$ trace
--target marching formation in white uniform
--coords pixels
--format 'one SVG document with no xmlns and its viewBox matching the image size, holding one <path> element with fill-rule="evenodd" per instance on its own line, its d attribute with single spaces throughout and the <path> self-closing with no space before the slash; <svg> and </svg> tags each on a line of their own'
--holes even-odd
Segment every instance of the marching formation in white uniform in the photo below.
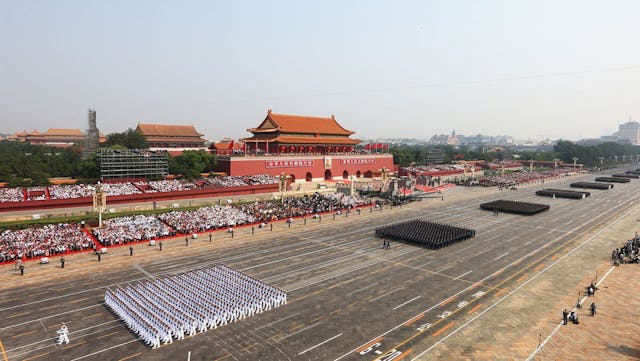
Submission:
<svg viewBox="0 0 640 361">
<path fill-rule="evenodd" d="M 224 265 L 202 269 L 148 282 L 141 282 L 134 286 L 128 285 L 124 288 L 119 287 L 114 290 L 108 289 L 105 294 L 105 304 L 124 321 L 131 330 L 138 334 L 143 341 L 154 348 L 159 347 L 161 343 L 172 343 L 174 338 L 179 340 L 189 335 L 222 325 L 286 304 L 287 297 L 285 292 L 277 288 Z"/>
</svg>

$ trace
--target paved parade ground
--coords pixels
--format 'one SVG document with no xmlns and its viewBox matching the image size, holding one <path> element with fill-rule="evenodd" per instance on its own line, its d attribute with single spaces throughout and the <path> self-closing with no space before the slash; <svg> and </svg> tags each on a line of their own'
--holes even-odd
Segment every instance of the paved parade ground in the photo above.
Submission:
<svg viewBox="0 0 640 361">
<path fill-rule="evenodd" d="M 572 359 L 571 349 L 582 352 L 575 359 L 637 358 L 638 352 L 637 330 L 605 341 L 604 334 L 633 321 L 624 319 L 625 309 L 620 309 L 620 317 L 614 317 L 615 298 L 628 297 L 638 305 L 638 296 L 623 290 L 625 274 L 635 275 L 634 286 L 636 290 L 640 265 L 609 266 L 610 251 L 635 235 L 640 217 L 640 186 L 637 179 L 609 190 L 591 190 L 591 196 L 580 200 L 538 197 L 534 191 L 547 187 L 569 189 L 569 182 L 594 180 L 594 174 L 582 174 L 550 182 L 532 184 L 513 190 L 456 187 L 434 197 L 400 207 L 371 209 L 317 219 L 297 220 L 292 224 L 276 223 L 273 230 L 239 228 L 234 237 L 223 231 L 215 232 L 211 243 L 205 234 L 185 245 L 184 238 L 165 241 L 163 250 L 143 244 L 135 245 L 132 257 L 127 247 L 111 248 L 99 263 L 95 256 L 85 253 L 68 256 L 63 270 L 55 256 L 48 265 L 26 262 L 25 275 L 21 277 L 10 264 L 0 267 L 0 350 L 5 360 L 186 360 L 189 352 L 192 360 L 365 360 L 435 359 L 450 360 Z M 221 263 L 287 291 L 288 304 L 152 350 L 140 341 L 104 304 L 105 288 L 220 264 Z M 395 241 L 387 250 L 373 234 L 377 226 L 417 218 L 475 229 L 475 237 L 435 251 Z M 582 295 L 577 295 L 592 281 L 601 283 L 594 299 L 599 305 L 597 317 L 588 319 L 586 308 L 579 310 L 581 325 L 560 326 L 562 308 L 572 309 Z M 495 214 L 480 209 L 478 204 L 499 199 L 549 204 L 551 209 L 536 215 Z M 53 341 L 63 321 L 69 328 L 70 344 L 59 346 Z M 597 326 L 603 335 L 600 339 L 579 332 Z M 578 350 L 586 344 L 595 344 L 594 353 Z M 596 322 L 610 314 L 607 326 Z M 605 348 L 601 342 L 618 343 Z"/>
</svg>

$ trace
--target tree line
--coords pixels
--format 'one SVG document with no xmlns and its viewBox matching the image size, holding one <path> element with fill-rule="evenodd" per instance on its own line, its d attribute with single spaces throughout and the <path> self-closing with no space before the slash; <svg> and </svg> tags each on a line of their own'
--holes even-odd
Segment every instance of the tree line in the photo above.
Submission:
<svg viewBox="0 0 640 361">
<path fill-rule="evenodd" d="M 75 144 L 68 148 L 59 148 L 13 141 L 3 140 L 0 144 L 0 182 L 6 182 L 9 187 L 36 186 L 50 185 L 49 178 L 75 178 L 82 183 L 95 183 L 99 178 L 99 161 L 97 156 L 82 157 L 82 144 Z M 186 151 L 177 156 L 169 156 L 169 174 L 180 174 L 189 179 L 199 178 L 201 173 L 213 171 L 217 157 L 206 151 Z M 106 142 L 100 147 L 122 149 L 149 149 L 144 136 L 130 128 L 124 132 L 108 134 Z"/>
</svg>

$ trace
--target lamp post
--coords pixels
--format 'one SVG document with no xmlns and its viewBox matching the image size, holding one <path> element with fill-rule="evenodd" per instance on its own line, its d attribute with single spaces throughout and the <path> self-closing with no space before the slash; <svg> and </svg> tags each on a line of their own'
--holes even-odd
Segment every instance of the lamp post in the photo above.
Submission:
<svg viewBox="0 0 640 361">
<path fill-rule="evenodd" d="M 504 158 L 501 162 L 501 172 L 504 176 L 504 165 L 505 163 Z"/>
<path fill-rule="evenodd" d="M 98 182 L 94 190 L 93 199 L 93 208 L 98 214 L 99 228 L 102 228 L 102 215 L 106 208 L 106 193 L 102 189 L 100 182 Z"/>
<path fill-rule="evenodd" d="M 280 182 L 279 183 L 279 188 L 281 199 L 281 203 L 284 203 L 284 200 L 286 192 L 286 187 L 287 179 L 291 178 L 290 177 L 290 176 L 284 174 L 284 172 L 282 172 L 280 176 L 278 176 Z"/>
<path fill-rule="evenodd" d="M 533 171 L 533 167 L 534 161 L 535 160 L 531 159 L 529 161 L 529 171 L 531 172 Z"/>
<path fill-rule="evenodd" d="M 578 157 L 574 157 L 572 158 L 573 162 L 573 167 L 575 173 L 576 170 L 576 163 L 579 158 Z"/>
<path fill-rule="evenodd" d="M 616 163 L 618 162 L 618 160 L 619 156 L 616 155 L 613 157 Z"/>
<path fill-rule="evenodd" d="M 467 179 L 467 163 L 468 162 L 464 161 L 463 176 L 463 181 L 466 181 Z"/>
<path fill-rule="evenodd" d="M 604 167 L 603 166 L 603 160 L 606 158 L 602 156 L 601 155 L 598 159 L 600 160 L 600 168 Z"/>
<path fill-rule="evenodd" d="M 559 159 L 557 158 L 555 158 L 553 159 L 554 163 L 554 176 L 557 172 L 557 168 Z"/>
</svg>

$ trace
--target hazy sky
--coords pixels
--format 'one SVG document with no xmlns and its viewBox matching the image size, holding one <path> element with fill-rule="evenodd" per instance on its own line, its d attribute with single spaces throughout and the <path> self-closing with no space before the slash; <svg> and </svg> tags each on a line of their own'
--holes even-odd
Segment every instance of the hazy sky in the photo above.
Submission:
<svg viewBox="0 0 640 361">
<path fill-rule="evenodd" d="M 0 132 L 62 127 L 86 129 L 86 108 L 95 107 L 101 133 L 123 131 L 142 122 L 194 125 L 208 140 L 248 136 L 246 129 L 260 124 L 270 107 L 277 113 L 328 116 L 333 113 L 343 126 L 356 132 L 355 137 L 425 137 L 454 130 L 459 134 L 507 134 L 522 138 L 556 138 L 575 139 L 613 133 L 624 120 L 640 120 L 640 1 L 517 1 L 254 1 L 17 1 L 0 0 Z"/>
</svg>

